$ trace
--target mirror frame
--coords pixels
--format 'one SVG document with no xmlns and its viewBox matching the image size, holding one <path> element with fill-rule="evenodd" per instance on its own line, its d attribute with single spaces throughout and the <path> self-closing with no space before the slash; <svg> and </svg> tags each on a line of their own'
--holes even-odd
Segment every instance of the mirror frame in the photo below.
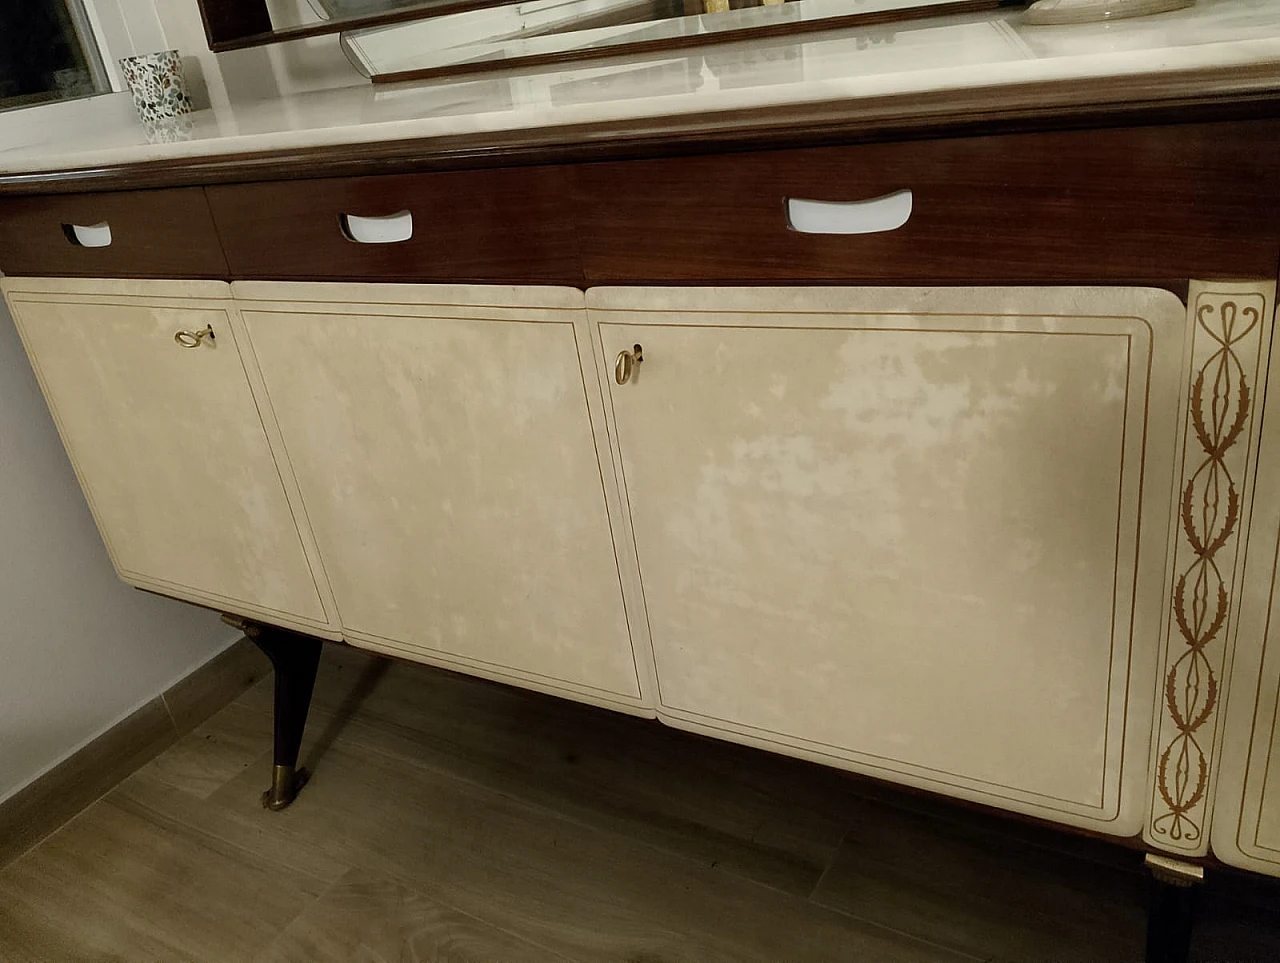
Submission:
<svg viewBox="0 0 1280 963">
<path fill-rule="evenodd" d="M 506 4 L 511 0 L 460 0 L 434 4 L 428 9 L 412 8 L 274 30 L 271 21 L 267 0 L 197 0 L 210 50 L 216 53 L 279 43 L 367 28 L 414 21 L 460 12 Z"/>
<path fill-rule="evenodd" d="M 567 64 L 600 59 L 653 54 L 752 40 L 896 23 L 1027 6 L 1030 0 L 929 0 L 918 5 L 908 5 L 890 10 L 856 12 L 824 19 L 735 28 L 714 33 L 632 41 L 546 53 L 465 62 L 371 74 L 373 84 L 398 83 Z M 216 53 L 374 27 L 417 21 L 514 3 L 519 0 L 440 0 L 428 8 L 414 8 L 273 30 L 266 0 L 198 0 L 210 50 Z"/>
<path fill-rule="evenodd" d="M 393 72 L 373 73 L 370 78 L 373 84 L 392 84 L 450 78 L 521 69 L 555 67 L 592 61 L 628 57 L 657 55 L 755 40 L 820 34 L 825 32 L 912 22 L 953 16 L 992 12 L 1001 9 L 1025 6 L 1031 0 L 930 0 L 929 5 L 911 5 L 890 10 L 857 12 L 813 20 L 800 20 L 740 27 L 711 33 L 701 33 L 583 47 L 559 51 L 457 62 L 439 66 L 412 68 Z M 520 0 L 490 0 L 475 6 L 500 6 Z"/>
</svg>

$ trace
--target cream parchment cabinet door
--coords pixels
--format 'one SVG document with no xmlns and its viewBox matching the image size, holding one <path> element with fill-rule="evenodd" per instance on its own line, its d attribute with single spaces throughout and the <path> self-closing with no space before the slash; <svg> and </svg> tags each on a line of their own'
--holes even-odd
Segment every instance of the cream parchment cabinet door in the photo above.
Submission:
<svg viewBox="0 0 1280 963">
<path fill-rule="evenodd" d="M 660 718 L 672 724 L 1107 833 L 1132 836 L 1142 828 L 1159 641 L 1187 308 L 1169 291 L 1130 288 L 846 289 L 611 289 L 587 292 L 599 371 L 609 378 L 609 423 L 628 504 L 656 667 Z M 640 345 L 643 360 L 627 375 L 625 353 Z"/>
<path fill-rule="evenodd" d="M 344 636 L 354 644 L 649 716 L 644 659 L 634 649 L 623 585 L 636 576 L 616 552 L 611 519 L 621 513 L 603 426 L 603 395 L 592 361 L 582 293 L 574 288 L 236 282 L 234 292 L 333 588 Z"/>
<path fill-rule="evenodd" d="M 24 344 L 118 574 L 133 585 L 276 624 L 334 637 L 322 598 L 324 589 L 313 569 L 280 468 L 274 457 L 229 320 L 233 312 L 229 286 L 224 283 L 6 278 L 3 287 Z M 212 331 L 188 349 L 175 342 L 177 332 Z"/>
</svg>

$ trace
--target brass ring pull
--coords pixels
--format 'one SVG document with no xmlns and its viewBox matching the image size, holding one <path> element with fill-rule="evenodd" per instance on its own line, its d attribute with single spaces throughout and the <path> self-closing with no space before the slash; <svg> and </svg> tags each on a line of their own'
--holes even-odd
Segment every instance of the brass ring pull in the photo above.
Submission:
<svg viewBox="0 0 1280 963">
<path fill-rule="evenodd" d="M 206 337 L 213 342 L 216 337 L 210 324 L 203 329 L 195 332 L 180 330 L 174 336 L 175 343 L 184 348 L 198 348 Z"/>
<path fill-rule="evenodd" d="M 636 343 L 631 351 L 623 350 L 618 354 L 615 365 L 615 380 L 618 385 L 624 385 L 628 383 L 636 368 L 643 360 L 642 346 Z"/>
</svg>

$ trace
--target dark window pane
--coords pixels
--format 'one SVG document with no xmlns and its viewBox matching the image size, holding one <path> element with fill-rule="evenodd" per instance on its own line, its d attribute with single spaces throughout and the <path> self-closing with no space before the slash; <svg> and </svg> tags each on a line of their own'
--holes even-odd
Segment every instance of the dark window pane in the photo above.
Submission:
<svg viewBox="0 0 1280 963">
<path fill-rule="evenodd" d="M 51 100 L 91 95 L 108 89 L 97 51 L 89 35 L 88 24 L 79 0 L 0 0 L 0 110 Z"/>
</svg>

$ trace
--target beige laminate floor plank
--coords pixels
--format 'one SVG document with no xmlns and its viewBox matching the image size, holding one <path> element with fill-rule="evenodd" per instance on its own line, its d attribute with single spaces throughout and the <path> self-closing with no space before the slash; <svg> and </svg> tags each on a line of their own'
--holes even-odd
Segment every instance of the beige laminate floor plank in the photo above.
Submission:
<svg viewBox="0 0 1280 963">
<path fill-rule="evenodd" d="M 315 734 L 326 726 L 324 711 L 339 712 L 344 720 L 336 736 L 349 745 L 365 744 L 596 826 L 635 836 L 655 846 L 714 865 L 796 895 L 808 896 L 841 841 L 848 817 L 827 792 L 815 804 L 805 796 L 806 763 L 714 743 L 719 751 L 706 752 L 708 741 L 644 720 L 415 665 L 374 660 L 360 651 L 328 649 L 317 688 L 318 713 L 310 728 Z M 271 693 L 261 687 L 245 695 L 242 704 L 268 711 Z M 354 719 L 341 710 L 354 696 L 360 707 Z"/>
<path fill-rule="evenodd" d="M 173 744 L 176 738 L 172 721 L 162 698 L 157 696 L 92 743 L 6 801 L 0 812 L 0 868 L 23 853 L 107 792 L 126 775 Z"/>
<path fill-rule="evenodd" d="M 178 740 L 174 745 L 141 768 L 130 778 L 150 781 L 171 791 L 206 798 L 246 769 L 272 746 L 271 715 L 233 702 Z"/>
<path fill-rule="evenodd" d="M 314 779 L 291 809 L 271 814 L 257 804 L 270 770 L 270 679 L 218 712 L 44 843 L 0 872 L 0 961 L 86 960 L 443 961 L 478 963 L 566 960 L 578 963 L 803 963 L 994 960 L 1002 963 L 1139 961 L 1146 879 L 1133 852 L 865 783 L 845 774 L 515 690 L 332 647 L 326 653 L 303 754 L 315 769 Z M 1280 960 L 1275 892 L 1242 875 L 1226 887 L 1209 880 L 1194 960 Z"/>
<path fill-rule="evenodd" d="M 349 868 L 349 864 L 330 857 L 321 847 L 301 846 L 273 831 L 274 824 L 257 804 L 262 786 L 246 786 L 224 806 L 207 803 L 208 797 L 256 765 L 260 774 L 272 745 L 270 713 L 233 702 L 173 746 L 172 759 L 161 757 L 139 770 L 119 785 L 110 798 L 115 805 L 173 833 L 183 835 L 231 858 L 244 854 L 258 862 L 315 880 L 323 886 L 337 881 Z M 181 780 L 186 773 L 195 774 L 191 786 L 184 786 Z"/>
<path fill-rule="evenodd" d="M 115 805 L 171 832 L 182 835 L 231 859 L 248 858 L 270 869 L 283 871 L 286 876 L 296 874 L 314 881 L 322 888 L 336 881 L 351 868 L 349 863 L 336 858 L 323 848 L 297 845 L 293 839 L 276 831 L 274 824 L 258 817 L 264 816 L 258 801 L 260 792 L 252 789 L 234 805 L 219 806 L 191 795 L 173 793 L 153 782 L 129 780 L 122 784 L 110 798 Z"/>
<path fill-rule="evenodd" d="M 325 888 L 323 883 L 260 861 L 241 851 L 228 856 L 180 832 L 122 808 L 109 798 L 99 801 L 44 842 L 0 872 L 0 958 L 7 961 L 144 960 L 227 961 L 249 959 L 272 940 Z"/>
<path fill-rule="evenodd" d="M 666 853 L 625 835 L 597 828 L 407 758 L 400 729 L 376 718 L 396 710 L 381 688 L 369 693 L 352 718 L 335 712 L 345 697 L 323 678 L 303 756 L 318 757 L 316 776 L 298 804 L 283 813 L 268 813 L 253 804 L 269 770 L 269 752 L 209 797 L 184 792 L 168 778 L 184 768 L 203 773 L 218 767 L 199 758 L 203 752 L 218 759 L 224 773 L 240 771 L 253 747 L 252 718 L 259 717 L 265 741 L 269 719 L 258 693 L 229 707 L 183 741 L 181 767 L 163 762 L 139 772 L 117 791 L 118 803 L 227 852 L 239 846 L 259 859 L 279 860 L 295 872 L 326 873 L 350 863 L 397 879 L 425 897 L 527 941 L 584 961 L 643 958 L 670 960 L 768 960 L 775 959 L 956 960 L 965 958 L 817 907 L 800 898 L 749 882 L 701 861 Z M 410 667 L 409 682 L 439 674 Z M 436 712 L 466 711 L 467 706 L 436 703 Z M 733 786 L 724 786 L 721 798 L 730 799 Z M 221 758 L 232 744 L 240 753 Z"/>
<path fill-rule="evenodd" d="M 308 804 L 277 814 L 250 811 L 243 803 L 267 775 L 269 758 L 208 800 L 235 809 L 235 820 L 254 824 L 286 846 L 318 848 L 331 858 L 400 879 L 432 900 L 583 963 L 637 960 L 761 963 L 780 960 L 955 961 L 975 958 L 944 950 L 692 860 L 670 854 L 623 835 L 591 827 L 512 798 L 369 749 L 334 744 L 306 790 Z"/>
<path fill-rule="evenodd" d="M 1142 960 L 1145 931 L 1146 882 L 1140 854 L 1133 853 L 1131 872 L 1109 872 L 1083 859 L 1028 846 L 1016 838 L 973 831 L 888 807 L 868 805 L 814 894 L 815 900 L 968 952 L 1016 960 L 1086 960 L 1096 963 Z"/>
<path fill-rule="evenodd" d="M 393 960 L 402 963 L 497 963 L 566 963 L 566 958 L 437 903 L 392 878 L 365 870 L 353 870 L 332 886 L 275 940 L 260 958 L 261 963 L 382 963 Z"/>
<path fill-rule="evenodd" d="M 175 684 L 163 696 L 177 732 L 182 736 L 204 722 L 207 718 L 227 704 L 228 693 L 240 693 L 271 674 L 270 660 L 248 639 L 242 638 L 218 655 L 199 671 Z"/>
</svg>

